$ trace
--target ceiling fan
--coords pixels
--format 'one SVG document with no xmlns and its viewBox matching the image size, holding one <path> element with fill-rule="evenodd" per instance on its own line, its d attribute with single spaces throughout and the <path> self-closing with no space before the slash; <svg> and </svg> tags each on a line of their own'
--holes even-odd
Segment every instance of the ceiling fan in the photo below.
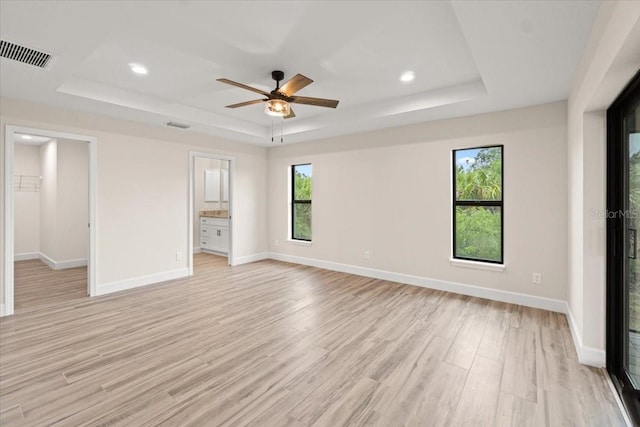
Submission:
<svg viewBox="0 0 640 427">
<path fill-rule="evenodd" d="M 319 98 L 298 96 L 294 96 L 295 93 L 313 82 L 314 81 L 300 74 L 297 74 L 280 88 L 280 81 L 284 79 L 284 72 L 276 70 L 271 73 L 273 78 L 276 82 L 276 88 L 269 93 L 257 88 L 246 85 L 224 78 L 217 79 L 217 81 L 255 92 L 265 96 L 266 98 L 243 102 L 226 106 L 226 108 L 236 108 L 255 104 L 265 102 L 265 113 L 269 115 L 282 117 L 285 119 L 296 117 L 289 104 L 293 103 L 332 108 L 336 108 L 340 100 L 335 100 Z"/>
</svg>

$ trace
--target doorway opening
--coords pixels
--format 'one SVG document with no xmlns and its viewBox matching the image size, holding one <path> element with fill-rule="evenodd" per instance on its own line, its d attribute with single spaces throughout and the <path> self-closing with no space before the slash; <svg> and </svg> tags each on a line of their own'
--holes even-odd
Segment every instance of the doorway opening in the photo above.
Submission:
<svg viewBox="0 0 640 427">
<path fill-rule="evenodd" d="M 194 257 L 197 265 L 205 265 L 213 268 L 223 266 L 233 265 L 233 222 L 232 218 L 233 200 L 234 163 L 233 158 L 219 155 L 206 153 L 190 152 L 189 165 L 189 274 L 194 275 Z"/>
<path fill-rule="evenodd" d="M 12 315 L 17 309 L 33 307 L 95 294 L 96 273 L 95 269 L 96 215 L 96 152 L 97 138 L 89 136 L 17 126 L 7 125 L 5 129 L 5 215 L 4 280 L 2 315 Z"/>
</svg>

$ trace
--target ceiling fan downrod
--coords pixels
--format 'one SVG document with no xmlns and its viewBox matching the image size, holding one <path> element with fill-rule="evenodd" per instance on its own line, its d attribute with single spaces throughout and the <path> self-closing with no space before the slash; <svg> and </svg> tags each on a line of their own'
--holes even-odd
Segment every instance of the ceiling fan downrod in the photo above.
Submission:
<svg viewBox="0 0 640 427">
<path fill-rule="evenodd" d="M 280 89 L 279 85 L 280 81 L 284 79 L 284 72 L 279 70 L 274 70 L 276 71 L 272 71 L 272 77 L 276 82 L 276 87 L 274 91 L 274 92 L 279 90 Z"/>
</svg>

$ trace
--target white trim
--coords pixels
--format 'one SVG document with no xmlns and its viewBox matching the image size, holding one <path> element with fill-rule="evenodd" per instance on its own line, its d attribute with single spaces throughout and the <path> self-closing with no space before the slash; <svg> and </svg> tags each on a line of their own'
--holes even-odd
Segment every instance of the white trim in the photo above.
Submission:
<svg viewBox="0 0 640 427">
<path fill-rule="evenodd" d="M 263 253 L 258 253 L 246 256 L 240 257 L 235 258 L 234 261 L 233 265 L 235 266 L 248 263 L 264 260 L 270 258 L 270 254 L 267 252 L 261 252 Z"/>
<path fill-rule="evenodd" d="M 579 363 L 599 368 L 604 368 L 606 365 L 606 352 L 603 350 L 583 345 L 582 338 L 570 308 L 569 304 L 565 302 L 565 311 L 573 341 L 578 357 Z"/>
<path fill-rule="evenodd" d="M 478 261 L 465 260 L 450 258 L 450 265 L 457 267 L 467 268 L 480 270 L 491 271 L 503 272 L 506 268 L 504 264 L 497 264 Z"/>
<path fill-rule="evenodd" d="M 89 137 L 89 175 L 88 179 L 89 187 L 89 232 L 87 272 L 88 276 L 88 296 L 96 296 L 97 280 L 98 240 L 97 226 L 98 222 L 98 183 L 97 179 L 98 175 L 98 141 L 96 137 Z"/>
<path fill-rule="evenodd" d="M 97 289 L 96 296 L 103 295 L 144 286 L 155 284 L 162 282 L 183 278 L 189 276 L 189 269 L 185 267 L 179 269 L 143 276 L 127 279 L 121 281 L 113 282 L 98 286 Z"/>
<path fill-rule="evenodd" d="M 57 270 L 87 266 L 88 262 L 86 258 L 82 259 L 78 259 L 61 261 L 56 261 L 42 253 L 39 254 L 39 259 L 46 264 L 52 269 Z"/>
<path fill-rule="evenodd" d="M 566 307 L 566 301 L 506 291 L 486 288 L 478 286 L 434 279 L 418 276 L 338 263 L 271 252 L 268 256 L 272 259 L 358 275 L 434 289 L 515 304 L 557 312 L 565 313 Z"/>
<path fill-rule="evenodd" d="M 202 251 L 201 247 L 193 247 L 193 254 L 201 253 Z"/>
<path fill-rule="evenodd" d="M 86 266 L 88 265 L 88 261 L 85 257 L 84 259 L 78 259 L 62 261 L 56 262 L 56 265 L 55 270 L 73 268 Z"/>
<path fill-rule="evenodd" d="M 5 312 L 5 304 L 0 304 L 0 317 L 4 317 L 6 315 Z"/>
<path fill-rule="evenodd" d="M 44 254 L 42 253 L 39 254 L 39 259 L 44 263 L 50 268 L 52 269 L 56 269 L 56 263 L 55 261 Z"/>
<path fill-rule="evenodd" d="M 14 142 L 13 139 L 14 129 L 8 125 L 5 128 L 5 175 L 4 180 L 5 184 L 4 195 L 4 253 L 3 301 L 4 301 L 2 316 L 12 315 L 14 311 L 14 288 L 13 284 L 14 272 L 14 196 L 13 173 Z"/>
<path fill-rule="evenodd" d="M 89 247 L 87 291 L 90 296 L 95 295 L 97 279 L 97 250 L 98 246 L 97 221 L 97 137 L 7 124 L 5 128 L 5 155 L 4 164 L 5 168 L 4 209 L 4 275 L 3 300 L 5 304 L 3 315 L 8 316 L 14 314 L 14 200 L 13 177 L 14 148 L 15 142 L 13 137 L 14 133 L 35 134 L 55 138 L 75 140 L 89 142 L 89 169 L 88 173 L 89 191 Z"/>
<path fill-rule="evenodd" d="M 193 235 L 194 225 L 194 184 L 195 162 L 196 157 L 229 161 L 229 173 L 228 177 L 229 187 L 229 198 L 228 202 L 229 222 L 229 243 L 227 257 L 228 261 L 228 265 L 234 265 L 233 260 L 234 241 L 235 241 L 234 227 L 235 219 L 233 210 L 235 197 L 235 157 L 214 153 L 193 151 L 189 150 L 188 185 L 188 255 L 187 259 L 188 265 L 188 275 L 192 276 L 194 272 L 193 269 L 193 255 L 195 251 Z"/>
<path fill-rule="evenodd" d="M 28 260 L 39 259 L 41 255 L 37 252 L 28 252 L 30 253 L 26 253 L 16 254 L 14 256 L 14 261 L 23 261 Z"/>
<path fill-rule="evenodd" d="M 289 238 L 285 241 L 289 244 L 297 245 L 300 246 L 311 247 L 312 245 L 312 241 L 310 241 L 298 240 Z"/>
</svg>

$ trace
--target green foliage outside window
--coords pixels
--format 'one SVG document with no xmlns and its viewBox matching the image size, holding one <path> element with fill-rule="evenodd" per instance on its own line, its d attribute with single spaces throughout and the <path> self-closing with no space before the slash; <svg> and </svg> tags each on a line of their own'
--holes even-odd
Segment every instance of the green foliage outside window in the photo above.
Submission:
<svg viewBox="0 0 640 427">
<path fill-rule="evenodd" d="M 477 149 L 459 150 L 455 151 L 455 183 L 456 197 L 455 220 L 455 257 L 475 259 L 485 261 L 502 262 L 502 147 L 489 147 Z"/>
<path fill-rule="evenodd" d="M 311 219 L 312 211 L 311 207 L 312 189 L 312 169 L 310 164 L 298 165 L 293 166 L 293 179 L 292 236 L 293 239 L 304 240 L 312 240 Z"/>
</svg>

